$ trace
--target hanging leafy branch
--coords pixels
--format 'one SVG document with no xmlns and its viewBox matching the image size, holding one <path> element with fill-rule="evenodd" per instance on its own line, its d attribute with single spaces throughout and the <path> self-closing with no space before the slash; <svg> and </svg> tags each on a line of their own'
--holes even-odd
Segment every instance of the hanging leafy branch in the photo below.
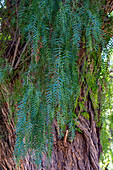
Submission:
<svg viewBox="0 0 113 170">
<path fill-rule="evenodd" d="M 77 122 L 80 114 L 87 119 L 89 119 L 89 114 L 84 106 L 88 96 L 90 97 L 94 110 L 96 122 L 98 126 L 102 123 L 100 119 L 96 114 L 104 104 L 104 99 L 100 107 L 99 102 L 99 88 L 103 91 L 103 95 L 106 90 L 106 84 L 108 76 L 108 67 L 105 62 L 102 61 L 101 56 L 101 52 L 111 35 L 109 30 L 107 37 L 103 25 L 103 19 L 106 15 L 103 6 L 104 2 L 99 1 L 96 3 L 93 1 L 76 1 L 76 2 L 69 0 L 65 1 L 59 0 L 49 0 L 45 1 L 41 0 L 35 0 L 31 1 L 23 0 L 16 3 L 12 0 L 10 6 L 6 3 L 6 10 L 3 9 L 5 18 L 1 22 L 7 26 L 3 26 L 4 31 L 0 37 L 2 48 L 0 52 L 1 56 L 0 75 L 0 82 L 2 82 L 7 86 L 7 84 L 13 84 L 13 91 L 9 97 L 10 99 L 14 101 L 15 109 L 11 107 L 15 113 L 16 133 L 17 138 L 15 148 L 15 154 L 18 160 L 27 153 L 29 148 L 35 149 L 39 159 L 42 151 L 46 152 L 48 148 L 51 152 L 51 148 L 53 141 L 53 137 L 51 132 L 51 128 L 53 124 L 53 119 L 57 120 L 57 129 L 59 138 L 63 138 L 67 129 L 69 130 L 69 136 L 71 142 L 75 135 L 75 125 Z M 79 113 L 75 112 L 78 105 L 79 107 Z M 14 10 L 13 14 L 9 13 L 12 8 Z M 82 98 L 82 91 L 86 96 Z M 5 38 L 10 36 L 10 40 Z"/>
</svg>

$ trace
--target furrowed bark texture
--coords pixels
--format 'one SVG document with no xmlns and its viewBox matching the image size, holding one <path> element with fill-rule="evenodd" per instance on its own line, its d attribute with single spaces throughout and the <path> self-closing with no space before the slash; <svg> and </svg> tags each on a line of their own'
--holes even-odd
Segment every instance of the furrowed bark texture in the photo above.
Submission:
<svg viewBox="0 0 113 170">
<path fill-rule="evenodd" d="M 1 135 L 0 142 L 0 168 L 4 170 L 8 170 L 12 169 L 11 170 L 15 169 L 15 163 L 12 157 L 13 157 L 14 145 L 15 136 L 14 133 L 15 129 L 14 131 L 14 124 L 13 119 L 10 120 L 10 124 L 8 121 L 8 114 L 7 105 L 4 103 L 2 108 L 0 110 L 0 137 Z"/>
<path fill-rule="evenodd" d="M 15 141 L 15 130 L 14 123 L 12 118 L 10 118 L 10 122 L 8 122 L 8 114 L 9 114 L 8 110 L 8 106 L 5 102 L 0 110 L 0 170 L 36 170 L 36 166 L 31 162 L 31 157 L 28 153 L 25 158 L 26 159 L 21 160 L 20 163 L 20 167 L 17 167 L 15 162 L 13 156 Z"/>
<path fill-rule="evenodd" d="M 2 104 L 4 105 L 0 108 L 0 170 L 55 170 L 99 170 L 99 162 L 100 152 L 102 151 L 100 141 L 100 127 L 96 126 L 96 122 L 94 117 L 95 113 L 99 123 L 100 111 L 100 107 L 97 112 L 95 110 L 90 96 L 90 92 L 88 92 L 87 99 L 84 104 L 86 109 L 89 116 L 89 119 L 85 118 L 82 114 L 79 115 L 79 111 L 80 111 L 79 105 L 77 106 L 75 110 L 75 114 L 79 116 L 76 124 L 75 128 L 79 128 L 82 132 L 76 131 L 75 137 L 72 143 L 68 141 L 68 136 L 65 138 L 60 140 L 58 137 L 57 126 L 57 122 L 53 124 L 54 132 L 54 142 L 51 161 L 47 164 L 47 154 L 43 155 L 42 163 L 42 167 L 40 169 L 35 166 L 31 161 L 31 157 L 28 153 L 24 160 L 21 160 L 21 163 L 20 168 L 16 167 L 15 161 L 13 159 L 13 155 L 15 140 L 15 136 L 14 123 L 12 117 L 9 124 L 8 119 L 8 113 L 9 115 L 7 103 Z M 16 49 L 14 44 L 16 41 L 16 33 L 14 33 L 14 30 L 11 30 L 10 33 L 14 38 L 11 47 L 8 52 L 7 57 L 12 56 L 10 53 L 12 49 L 13 45 L 15 50 L 15 55 L 18 47 L 18 45 Z M 79 68 L 79 72 L 82 73 L 82 70 L 84 62 L 81 58 L 83 57 L 83 53 L 85 53 L 85 49 L 81 48 L 80 54 L 79 59 L 80 57 L 80 61 L 78 61 Z M 81 97 L 85 96 L 84 92 L 87 87 L 87 83 L 85 79 L 84 80 L 85 84 L 80 82 L 81 86 L 81 89 L 79 101 L 83 101 Z M 106 1 L 106 5 L 105 12 L 106 14 L 111 12 L 113 9 L 113 4 L 112 0 L 108 0 L 110 1 Z M 103 29 L 105 33 L 107 32 L 107 28 L 108 22 L 104 22 Z M 93 65 L 90 65 L 90 71 L 93 72 Z M 100 93 L 101 96 L 101 87 L 99 87 Z M 15 61 L 13 61 L 12 65 L 13 67 L 14 62 Z M 10 6 L 9 8 L 9 14 L 10 12 Z M 15 60 L 15 57 L 12 59 Z M 85 59 L 88 61 L 88 58 Z M 80 78 L 81 80 L 81 76 L 80 74 Z M 7 6 L 8 8 L 8 3 Z M 7 24 L 6 27 L 7 29 Z M 111 35 L 113 34 L 112 32 Z"/>
<path fill-rule="evenodd" d="M 94 81 L 98 83 L 97 93 L 98 95 L 98 105 L 96 109 L 94 106 L 94 101 L 92 101 L 91 94 L 93 94 L 92 90 L 89 85 L 87 78 L 88 80 L 87 74 L 92 77 L 92 76 L 97 75 L 100 67 L 100 62 L 97 61 L 98 66 L 98 70 L 94 68 L 93 59 L 90 55 L 86 54 L 86 48 L 82 47 L 85 45 L 81 42 L 81 49 L 79 54 L 79 58 L 77 62 L 78 66 L 79 78 L 80 92 L 77 105 L 75 109 L 75 113 L 78 117 L 75 127 L 76 128 L 80 129 L 80 131 L 76 129 L 75 136 L 73 142 L 69 142 L 68 137 L 67 135 L 67 141 L 65 138 L 61 140 L 59 140 L 58 136 L 57 127 L 57 123 L 58 122 L 54 123 L 54 146 L 52 154 L 52 161 L 47 165 L 45 164 L 46 160 L 46 155 L 43 159 L 42 164 L 43 169 L 48 170 L 98 170 L 100 169 L 99 164 L 100 152 L 102 152 L 102 149 L 100 141 L 100 133 L 101 125 L 99 128 L 98 124 L 100 120 L 101 95 L 101 86 L 98 81 L 98 75 L 96 80 Z M 85 106 L 82 108 L 80 108 L 80 104 L 78 103 L 82 103 Z M 87 113 L 88 117 L 84 116 L 83 112 Z M 100 54 L 98 58 L 100 58 Z M 86 65 L 84 64 L 87 63 Z"/>
<path fill-rule="evenodd" d="M 77 123 L 77 127 L 84 133 L 77 132 L 76 130 L 76 135 L 74 140 L 72 143 L 67 141 L 69 140 L 67 138 L 65 142 L 64 139 L 60 140 L 58 138 L 57 129 L 57 125 L 58 124 L 54 123 L 54 145 L 52 153 L 52 159 L 50 163 L 46 165 L 46 156 L 43 157 L 42 164 L 42 168 L 46 170 L 95 170 L 99 170 L 99 162 L 100 146 L 96 125 L 94 119 L 92 105 L 90 100 L 88 101 L 87 102 L 87 108 L 89 112 L 90 116 L 90 121 L 89 121 L 82 116 L 80 114 L 79 119 Z M 4 170 L 18 170 L 19 168 L 17 168 L 13 159 L 12 154 L 13 156 L 14 145 L 14 141 L 15 137 L 14 132 L 14 124 L 12 119 L 9 125 L 8 120 L 7 122 L 8 118 L 7 116 L 8 112 L 6 108 L 4 106 L 4 109 L 1 109 L 2 116 L 1 119 L 1 131 L 2 137 L 4 134 L 4 136 L 0 141 L 0 168 Z M 25 169 L 32 170 L 36 170 L 37 169 L 35 165 L 30 161 L 30 157 L 28 153 L 25 159 L 21 161 L 21 167 L 20 169 L 24 170 Z"/>
<path fill-rule="evenodd" d="M 91 104 L 91 100 L 86 103 L 88 104 L 88 108 L 90 115 L 90 121 L 89 121 L 82 116 L 80 114 L 79 119 L 79 120 L 77 123 L 77 127 L 83 132 L 81 133 L 77 131 L 76 130 L 76 135 L 74 140 L 72 143 L 67 140 L 65 143 L 64 140 L 59 140 L 57 137 L 57 126 L 56 128 L 54 124 L 55 132 L 54 141 L 55 141 L 53 150 L 52 155 L 52 159 L 50 163 L 49 164 L 45 164 L 46 160 L 46 155 L 44 158 L 43 156 L 42 165 L 43 169 L 48 170 L 99 170 L 99 158 L 101 149 L 100 144 L 100 142 L 96 126 L 94 119 L 93 112 Z"/>
<path fill-rule="evenodd" d="M 43 155 L 42 161 L 41 168 L 37 168 L 31 161 L 31 157 L 28 153 L 25 159 L 20 161 L 21 162 L 20 167 L 21 170 L 43 170 L 95 170 L 99 170 L 99 159 L 101 150 L 100 137 L 100 129 L 96 124 L 96 122 L 94 116 L 95 114 L 98 120 L 96 121 L 99 122 L 100 111 L 99 107 L 96 112 L 93 105 L 93 102 L 90 95 L 91 92 L 92 93 L 91 89 L 87 94 L 88 86 L 87 81 L 84 76 L 84 81 L 80 79 L 83 74 L 83 68 L 85 61 L 89 61 L 87 55 L 85 55 L 85 50 L 87 49 L 83 49 L 81 44 L 81 49 L 78 64 L 79 68 L 79 72 L 80 86 L 81 88 L 79 96 L 78 103 L 77 107 L 75 109 L 75 113 L 78 117 L 78 119 L 76 123 L 75 128 L 78 128 L 82 131 L 80 132 L 76 130 L 75 137 L 73 141 L 74 142 L 69 142 L 68 138 L 68 134 L 64 135 L 64 139 L 59 139 L 58 135 L 57 126 L 57 122 L 54 121 L 53 125 L 54 131 L 54 142 L 51 161 L 48 164 L 47 155 Z M 12 155 L 13 155 L 15 140 L 15 133 L 13 120 L 12 117 L 9 125 L 8 120 L 8 105 L 4 104 L 0 112 L 0 119 L 2 120 L 0 123 L 2 131 L 2 139 L 0 139 L 0 165 L 3 170 L 7 170 L 5 169 L 12 170 L 19 170 L 14 161 Z M 86 107 L 86 111 L 89 116 L 89 118 L 85 118 L 81 113 L 85 111 L 81 109 L 80 108 L 79 102 L 85 103 L 84 104 L 85 109 Z M 93 75 L 94 68 L 93 70 L 93 65 L 90 65 L 90 67 L 86 67 L 85 71 L 88 72 L 89 68 Z M 87 96 L 85 101 L 82 99 L 86 96 Z M 99 98 L 99 102 L 101 101 Z M 101 91 L 101 89 L 98 90 Z"/>
</svg>

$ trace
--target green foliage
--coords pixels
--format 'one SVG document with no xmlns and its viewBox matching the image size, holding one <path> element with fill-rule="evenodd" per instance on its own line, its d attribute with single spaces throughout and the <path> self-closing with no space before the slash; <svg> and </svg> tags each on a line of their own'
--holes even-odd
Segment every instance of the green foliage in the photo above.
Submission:
<svg viewBox="0 0 113 170">
<path fill-rule="evenodd" d="M 57 119 L 59 138 L 63 138 L 66 127 L 68 125 L 71 136 L 71 141 L 75 135 L 75 124 L 75 118 L 77 121 L 78 117 L 75 112 L 75 109 L 78 103 L 80 107 L 80 112 L 85 118 L 89 119 L 89 116 L 84 105 L 86 98 L 82 98 L 83 102 L 77 102 L 80 95 L 81 85 L 83 82 L 87 84 L 86 95 L 87 96 L 89 92 L 92 101 L 94 109 L 97 110 L 99 105 L 98 93 L 99 81 L 103 86 L 103 91 L 105 91 L 105 87 L 103 83 L 103 77 L 107 83 L 108 67 L 104 61 L 102 67 L 100 56 L 102 48 L 105 44 L 105 36 L 102 29 L 102 18 L 104 10 L 100 10 L 101 6 L 103 5 L 101 1 L 97 3 L 87 0 L 82 3 L 79 0 L 75 2 L 70 0 L 64 2 L 61 0 L 29 0 L 23 0 L 18 2 L 18 16 L 10 15 L 11 28 L 13 27 L 21 36 L 20 46 L 29 40 L 30 42 L 29 48 L 31 52 L 27 54 L 31 56 L 29 61 L 25 62 L 26 54 L 22 55 L 21 60 L 21 65 L 18 70 L 16 70 L 10 66 L 10 59 L 4 59 L 0 68 L 0 83 L 4 80 L 4 84 L 11 83 L 11 78 L 15 75 L 19 74 L 19 80 L 15 80 L 13 92 L 9 98 L 14 100 L 14 105 L 18 108 L 11 107 L 13 112 L 17 113 L 15 116 L 16 130 L 17 140 L 16 138 L 15 154 L 18 160 L 27 153 L 29 148 L 36 150 L 36 155 L 40 163 L 40 157 L 42 152 L 48 152 L 51 156 L 51 147 L 53 142 L 52 127 L 53 119 Z M 80 74 L 79 70 L 79 64 L 77 66 L 77 61 L 80 59 L 79 56 L 81 45 L 84 49 L 88 58 L 86 61 L 85 56 L 81 56 L 84 60 L 84 65 Z M 15 0 L 11 5 L 15 13 Z M 79 79 L 79 75 L 81 75 L 81 83 Z M 6 31 L 8 36 L 11 32 Z M 3 37 L 4 42 L 7 40 Z M 93 72 L 91 67 L 91 66 L 93 67 Z"/>
<path fill-rule="evenodd" d="M 108 168 L 112 168 L 111 167 L 113 163 L 113 151 L 112 147 L 113 143 L 113 132 L 112 134 L 113 128 L 113 118 L 112 114 L 113 110 L 112 111 L 113 105 L 113 81 L 111 77 L 110 79 L 111 74 L 109 74 L 109 71 L 110 69 L 111 72 L 112 68 L 112 61 L 111 63 L 112 57 L 113 43 L 113 39 L 112 37 L 107 45 L 107 47 L 103 49 L 102 54 L 102 63 L 101 67 L 102 67 L 101 75 L 101 79 L 104 84 L 103 84 L 102 88 L 104 89 L 104 93 L 102 93 L 102 106 L 101 110 L 102 110 L 101 114 L 101 118 L 103 123 L 101 133 L 101 141 L 103 149 L 103 153 L 100 160 L 102 168 L 104 168 L 107 164 L 109 165 Z M 108 71 L 108 66 L 109 68 L 109 70 Z M 103 85 L 106 84 L 106 86 Z M 103 81 L 104 79 L 104 83 Z M 108 64 L 109 62 L 109 65 Z"/>
</svg>

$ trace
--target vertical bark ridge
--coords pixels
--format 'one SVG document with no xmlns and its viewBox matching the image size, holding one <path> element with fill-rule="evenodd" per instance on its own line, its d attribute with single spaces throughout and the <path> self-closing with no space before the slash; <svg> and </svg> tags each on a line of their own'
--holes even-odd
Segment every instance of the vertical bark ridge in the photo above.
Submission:
<svg viewBox="0 0 113 170">
<path fill-rule="evenodd" d="M 19 167 L 17 167 L 15 161 L 13 157 L 15 141 L 15 130 L 13 118 L 10 118 L 10 121 L 7 120 L 9 120 L 8 117 L 9 116 L 8 107 L 6 103 L 3 103 L 2 108 L 0 110 L 0 170 L 35 170 L 37 169 L 36 165 L 33 164 L 31 160 L 31 155 L 30 155 L 27 153 L 26 157 L 20 161 L 20 163 Z"/>
<path fill-rule="evenodd" d="M 89 102 L 89 110 L 91 117 L 91 125 L 87 119 L 85 119 L 81 114 L 79 117 L 77 123 L 77 127 L 83 132 L 76 131 L 76 134 L 73 142 L 72 143 L 67 140 L 65 144 L 63 141 L 63 139 L 59 140 L 60 139 L 55 139 L 55 140 L 52 153 L 52 161 L 47 164 L 44 163 L 47 162 L 47 158 L 45 154 L 43 161 L 42 159 L 42 168 L 46 170 L 100 170 L 99 166 L 98 151 L 99 153 L 98 140 L 96 130 L 96 125 L 93 114 L 90 101 Z M 57 136 L 55 135 L 54 135 L 55 137 Z M 55 127 L 54 130 L 56 129 Z M 56 131 L 55 134 L 57 133 Z"/>
<path fill-rule="evenodd" d="M 8 114 L 7 105 L 4 103 L 2 108 L 0 110 L 0 129 L 1 133 L 0 144 L 0 158 L 1 156 L 0 162 L 0 166 L 4 169 L 12 170 L 16 168 L 15 165 L 15 163 L 13 159 L 14 144 L 15 142 L 15 134 L 14 123 L 12 118 L 11 118 L 9 123 L 8 121 Z"/>
</svg>

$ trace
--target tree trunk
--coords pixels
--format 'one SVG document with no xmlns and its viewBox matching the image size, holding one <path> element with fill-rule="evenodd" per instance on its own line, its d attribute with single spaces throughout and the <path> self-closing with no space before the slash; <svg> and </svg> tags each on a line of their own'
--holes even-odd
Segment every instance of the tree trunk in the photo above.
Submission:
<svg viewBox="0 0 113 170">
<path fill-rule="evenodd" d="M 96 122 L 99 122 L 100 111 L 99 107 L 96 112 L 95 110 L 90 95 L 91 90 L 87 94 L 86 100 L 84 102 L 83 97 L 86 96 L 87 88 L 87 82 L 84 77 L 84 79 L 83 83 L 81 80 L 81 76 L 83 72 L 83 68 L 84 62 L 85 57 L 82 57 L 85 50 L 81 48 L 81 50 L 79 58 L 81 58 L 79 62 L 79 71 L 80 75 L 79 75 L 81 87 L 80 95 L 79 96 L 78 103 L 83 102 L 86 109 L 86 111 L 89 116 L 88 118 L 84 117 L 85 116 L 81 114 L 85 110 L 81 110 L 79 105 L 79 103 L 75 109 L 75 113 L 78 117 L 75 127 L 77 129 L 76 131 L 74 140 L 71 143 L 68 139 L 68 128 L 67 130 L 64 139 L 59 139 L 58 135 L 57 126 L 57 122 L 54 121 L 53 125 L 54 131 L 54 143 L 52 153 L 52 158 L 50 162 L 48 164 L 47 154 L 43 155 L 42 162 L 42 164 L 40 170 L 44 169 L 47 170 L 99 170 L 99 159 L 101 150 L 100 137 L 100 129 L 96 124 Z M 15 133 L 13 120 L 11 117 L 10 122 L 9 124 L 8 119 L 8 104 L 4 103 L 0 111 L 0 122 L 1 134 L 2 138 L 0 140 L 0 165 L 3 170 L 19 170 L 19 167 L 16 167 L 15 161 L 13 159 L 13 155 L 15 140 Z M 20 161 L 20 169 L 24 170 L 37 170 L 37 167 L 31 162 L 31 158 L 29 154 L 27 154 L 26 158 Z M 89 68 L 93 75 L 93 72 L 92 67 Z M 95 114 L 98 120 L 96 120 L 94 117 Z M 86 67 L 86 72 L 88 71 Z M 100 88 L 100 90 L 98 92 L 102 90 Z M 100 103 L 100 99 L 98 99 L 99 101 Z"/>
<path fill-rule="evenodd" d="M 74 140 L 71 143 L 68 139 L 68 129 L 66 132 L 66 136 L 65 134 L 64 139 L 59 139 L 58 134 L 57 128 L 57 124 L 54 120 L 53 129 L 54 127 L 54 141 L 51 160 L 48 164 L 47 155 L 45 154 L 43 155 L 42 162 L 40 170 L 95 170 L 99 170 L 99 161 L 100 153 L 102 150 L 100 142 L 100 128 L 97 124 L 96 122 L 100 122 L 99 121 L 100 113 L 100 107 L 96 112 L 95 110 L 90 96 L 90 92 L 88 92 L 87 97 L 87 99 L 84 104 L 86 109 L 89 116 L 89 118 L 84 117 L 81 112 L 79 115 L 80 108 L 78 104 L 75 110 L 75 114 L 79 117 L 76 123 L 75 128 L 79 128 L 76 131 Z M 2 107 L 1 109 L 0 107 L 0 170 L 37 170 L 38 168 L 31 162 L 31 158 L 29 154 L 27 154 L 26 158 L 20 161 L 21 162 L 20 167 L 17 167 L 15 161 L 13 160 L 13 156 L 15 140 L 15 136 L 14 123 L 12 117 L 9 124 L 8 119 L 8 107 L 6 103 L 4 103 Z M 81 92 L 80 96 L 78 100 L 82 102 L 82 97 L 84 97 L 85 96 L 84 91 L 87 87 L 86 88 L 87 84 L 86 80 L 84 80 L 86 84 L 82 83 L 80 83 L 82 88 L 81 87 Z M 81 80 L 82 67 L 83 69 L 83 63 L 82 59 L 77 63 L 79 64 L 79 68 L 80 78 Z M 79 58 L 82 58 L 85 51 L 82 47 L 81 49 Z M 90 65 L 91 72 L 93 72 L 93 65 Z M 98 120 L 96 121 L 95 118 L 95 113 Z M 99 91 L 101 92 L 101 88 Z"/>
<path fill-rule="evenodd" d="M 81 43 L 81 48 L 79 56 L 78 64 L 79 78 L 79 83 L 81 88 L 78 100 L 78 103 L 75 109 L 75 115 L 77 115 L 78 119 L 75 124 L 76 131 L 75 132 L 75 137 L 73 141 L 74 142 L 69 142 L 68 137 L 68 132 L 67 130 L 63 140 L 59 140 L 58 135 L 57 126 L 57 122 L 53 124 L 54 128 L 54 147 L 52 153 L 52 158 L 51 162 L 46 165 L 45 163 L 46 161 L 46 157 L 45 155 L 42 161 L 42 167 L 46 170 L 98 170 L 100 169 L 99 164 L 100 152 L 102 152 L 102 147 L 100 141 L 100 132 L 101 128 L 102 127 L 97 124 L 100 122 L 101 92 L 102 91 L 101 86 L 98 81 L 98 77 L 95 81 L 95 84 L 98 83 L 97 93 L 98 97 L 98 104 L 96 103 L 98 106 L 95 108 L 93 99 L 91 98 L 91 94 L 94 94 L 96 92 L 92 92 L 92 89 L 89 89 L 89 84 L 88 86 L 87 77 L 83 75 L 87 75 L 89 72 L 91 77 L 99 73 L 100 62 L 96 71 L 94 70 L 93 59 L 93 58 L 87 59 L 89 58 L 86 54 L 86 49 L 82 47 L 84 46 Z M 81 102 L 84 106 L 81 110 L 80 106 Z M 85 65 L 85 61 L 87 61 L 86 67 Z M 87 112 L 88 118 L 86 115 Z M 85 115 L 83 114 L 85 111 Z M 97 64 L 99 60 L 98 59 Z M 90 64 L 87 63 L 89 62 Z"/>
<path fill-rule="evenodd" d="M 89 98 L 87 102 L 87 110 L 90 116 L 89 120 L 85 119 L 84 117 L 80 115 L 76 126 L 82 131 L 82 133 L 77 131 L 76 130 L 76 135 L 74 140 L 72 143 L 68 141 L 68 134 L 65 135 L 64 139 L 60 140 L 58 138 L 57 125 L 58 124 L 54 123 L 54 145 L 52 153 L 52 159 L 50 163 L 46 165 L 46 156 L 43 156 L 42 163 L 42 168 L 46 170 L 95 170 L 99 170 L 99 159 L 101 147 L 100 146 L 100 142 L 98 134 L 99 134 L 99 130 L 96 126 L 96 124 L 94 118 L 93 108 L 92 103 L 90 97 Z M 14 131 L 15 133 L 13 120 L 11 119 L 10 124 L 8 121 L 8 114 L 7 105 L 5 104 L 4 103 L 3 107 L 0 112 L 0 121 L 1 119 L 0 128 L 1 136 L 3 136 L 0 140 L 0 168 L 4 170 L 17 170 L 20 168 L 17 168 L 12 156 L 13 155 L 15 136 Z M 22 170 L 26 169 L 31 170 L 35 170 L 37 169 L 35 165 L 30 161 L 30 157 L 28 153 L 25 159 L 21 161 L 21 166 L 20 166 Z M 77 108 L 76 111 L 77 113 Z"/>
<path fill-rule="evenodd" d="M 2 108 L 0 110 L 0 134 L 1 132 L 0 137 L 1 135 L 0 142 L 0 165 L 2 169 L 7 170 L 14 170 L 15 168 L 15 163 L 12 157 L 13 157 L 14 143 L 15 140 L 14 127 L 13 119 L 10 119 L 10 124 L 8 121 L 8 112 L 6 103 L 4 103 Z"/>
<path fill-rule="evenodd" d="M 35 170 L 37 169 L 35 165 L 31 162 L 31 157 L 28 153 L 26 156 L 23 160 L 20 161 L 20 164 L 18 168 L 14 160 L 13 156 L 15 141 L 15 129 L 14 125 L 13 118 L 10 118 L 10 121 L 8 121 L 9 112 L 8 111 L 8 105 L 4 102 L 1 109 L 0 110 L 0 170 Z"/>
<path fill-rule="evenodd" d="M 90 116 L 90 121 L 89 121 L 82 116 L 80 114 L 79 119 L 79 120 L 77 123 L 77 127 L 83 132 L 76 131 L 75 137 L 73 142 L 72 143 L 68 141 L 68 137 L 67 140 L 64 136 L 64 139 L 60 140 L 58 138 L 57 134 L 57 130 L 55 130 L 54 141 L 54 147 L 52 153 L 52 159 L 50 163 L 49 164 L 45 164 L 46 160 L 46 156 L 43 157 L 42 164 L 43 169 L 48 170 L 99 170 L 99 160 L 101 148 L 99 136 L 98 137 L 99 132 L 94 119 L 92 105 L 90 99 L 87 103 L 88 105 L 88 109 Z M 57 129 L 57 126 L 56 128 L 54 124 L 54 128 Z"/>
<path fill-rule="evenodd" d="M 68 139 L 68 131 L 65 132 L 67 132 L 64 138 L 65 139 L 59 139 L 58 137 L 57 126 L 57 122 L 56 124 L 54 120 L 54 143 L 52 154 L 52 158 L 48 165 L 47 163 L 46 165 L 47 159 L 46 155 L 43 156 L 42 162 L 42 166 L 41 170 L 42 168 L 46 170 L 99 170 L 99 160 L 101 148 L 99 134 L 100 129 L 96 127 L 96 125 L 94 117 L 94 110 L 90 96 L 89 94 L 87 100 L 85 104 L 90 117 L 89 118 L 89 119 L 84 118 L 84 116 L 80 115 L 79 116 L 77 123 L 75 127 L 76 128 L 77 127 L 82 131 L 80 132 L 76 130 L 75 138 L 74 138 L 73 142 L 69 142 Z M 15 161 L 13 159 L 13 153 L 14 149 L 15 137 L 14 123 L 12 117 L 9 124 L 8 119 L 8 107 L 6 103 L 4 103 L 3 106 L 0 111 L 0 130 L 2 138 L 0 138 L 0 169 L 3 170 L 19 170 L 19 167 L 16 167 Z M 23 170 L 35 170 L 37 169 L 35 165 L 30 161 L 30 157 L 28 153 L 25 159 L 21 161 L 20 169 Z M 75 111 L 77 115 L 79 111 L 79 106 L 78 106 Z"/>
</svg>

